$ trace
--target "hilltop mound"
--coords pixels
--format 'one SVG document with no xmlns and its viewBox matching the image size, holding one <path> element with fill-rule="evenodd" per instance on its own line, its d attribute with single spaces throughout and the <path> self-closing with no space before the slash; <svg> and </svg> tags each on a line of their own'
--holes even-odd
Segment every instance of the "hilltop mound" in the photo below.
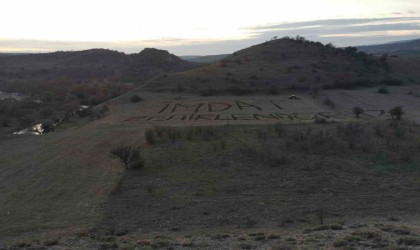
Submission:
<svg viewBox="0 0 420 250">
<path fill-rule="evenodd" d="M 89 49 L 91 50 L 63 52 L 63 51 L 41 54 L 5 55 L 0 58 L 0 81 L 18 80 L 22 79 L 27 80 L 45 80 L 69 78 L 78 79 L 100 78 L 127 79 L 133 79 L 140 80 L 152 73 L 152 72 L 164 70 L 169 71 L 180 71 L 190 69 L 195 66 L 191 63 L 187 62 L 163 50 L 151 49 L 145 49 L 139 53 L 129 55 L 116 51 L 105 49 Z"/>
<path fill-rule="evenodd" d="M 276 89 L 314 89 L 337 88 L 351 88 L 358 85 L 372 85 L 394 77 L 390 72 L 385 58 L 374 57 L 350 47 L 343 49 L 336 48 L 330 44 L 324 45 L 318 42 L 312 42 L 300 37 L 295 39 L 285 38 L 266 42 L 237 52 L 225 58 L 219 62 L 191 70 L 167 76 L 163 76 L 147 86 L 148 89 L 161 91 L 172 90 L 182 90 L 194 92 L 198 91 L 229 92 L 229 90 L 254 91 Z"/>
<path fill-rule="evenodd" d="M 152 63 L 158 63 L 156 64 L 165 63 L 171 63 L 175 62 L 179 63 L 183 61 L 183 60 L 178 57 L 174 55 L 169 53 L 168 51 L 151 48 L 146 48 L 139 53 L 132 56 L 137 56 L 146 60 Z"/>
</svg>

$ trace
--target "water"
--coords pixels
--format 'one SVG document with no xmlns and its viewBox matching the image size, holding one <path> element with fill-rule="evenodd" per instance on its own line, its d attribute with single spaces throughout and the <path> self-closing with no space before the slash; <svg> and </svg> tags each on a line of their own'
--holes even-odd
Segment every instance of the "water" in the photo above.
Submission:
<svg viewBox="0 0 420 250">
<path fill-rule="evenodd" d="M 24 129 L 13 133 L 13 135 L 22 135 L 26 134 L 41 135 L 43 131 L 41 122 L 38 124 L 34 125 L 33 127 Z"/>
<path fill-rule="evenodd" d="M 13 135 L 19 135 L 28 134 L 39 135 L 43 134 L 44 130 L 42 127 L 42 123 L 40 123 L 35 125 L 30 128 L 27 128 L 19 131 L 13 132 Z M 78 110 L 79 111 L 89 108 L 89 106 L 83 105 L 81 105 Z M 53 124 L 53 127 L 56 127 L 66 120 L 67 119 L 65 119 L 60 122 L 57 122 Z M 75 112 L 70 112 L 71 116 L 72 116 L 77 113 Z"/>
<path fill-rule="evenodd" d="M 17 93 L 12 93 L 4 92 L 0 91 L 0 100 L 7 99 L 7 98 L 11 98 L 16 100 L 20 100 L 24 99 L 24 96 L 21 96 Z"/>
</svg>

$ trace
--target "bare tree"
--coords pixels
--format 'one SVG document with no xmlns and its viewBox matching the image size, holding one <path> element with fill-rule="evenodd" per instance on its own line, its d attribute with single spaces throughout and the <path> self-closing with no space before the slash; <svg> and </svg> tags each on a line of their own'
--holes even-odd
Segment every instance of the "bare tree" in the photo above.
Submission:
<svg viewBox="0 0 420 250">
<path fill-rule="evenodd" d="M 364 110 L 360 107 L 354 107 L 353 110 L 353 112 L 358 119 L 360 115 L 364 113 Z"/>
<path fill-rule="evenodd" d="M 140 159 L 140 152 L 139 148 L 131 146 L 117 146 L 110 151 L 112 157 L 114 158 L 118 158 L 124 165 L 126 169 L 130 168 L 131 165 Z"/>
</svg>

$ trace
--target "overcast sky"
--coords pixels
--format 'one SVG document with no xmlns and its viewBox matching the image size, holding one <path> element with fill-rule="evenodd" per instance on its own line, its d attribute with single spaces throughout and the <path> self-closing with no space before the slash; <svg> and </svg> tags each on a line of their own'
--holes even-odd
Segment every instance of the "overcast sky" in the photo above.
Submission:
<svg viewBox="0 0 420 250">
<path fill-rule="evenodd" d="M 1 0 L 0 5 L 0 52 L 43 52 L 61 50 L 76 50 L 94 48 L 107 48 L 135 54 L 146 47 L 154 47 L 168 50 L 177 55 L 200 55 L 229 53 L 269 39 L 273 36 L 289 36 L 302 35 L 309 39 L 326 43 L 331 42 L 338 46 L 360 45 L 382 43 L 393 41 L 420 38 L 420 0 L 261 0 L 255 1 L 237 0 L 72 0 Z"/>
</svg>

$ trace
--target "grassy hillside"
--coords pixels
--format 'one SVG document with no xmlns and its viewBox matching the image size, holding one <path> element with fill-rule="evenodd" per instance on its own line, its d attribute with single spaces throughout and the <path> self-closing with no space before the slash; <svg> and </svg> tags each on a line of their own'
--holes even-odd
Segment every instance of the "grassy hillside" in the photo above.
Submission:
<svg viewBox="0 0 420 250">
<path fill-rule="evenodd" d="M 127 55 L 116 51 L 101 49 L 94 49 L 82 51 L 66 52 L 58 52 L 39 54 L 5 54 L 0 59 L 0 91 L 20 94 L 22 98 L 18 100 L 0 98 L 0 134 L 12 133 L 24 129 L 30 128 L 36 124 L 52 124 L 67 119 L 68 115 L 79 110 L 81 106 L 94 106 L 120 95 L 142 83 L 147 79 L 162 72 L 192 69 L 193 64 L 182 60 L 166 51 L 148 48 L 136 54 Z"/>
<path fill-rule="evenodd" d="M 420 171 L 420 129 L 419 125 L 420 89 L 414 85 L 367 88 L 350 90 L 321 90 L 332 88 L 349 88 L 379 83 L 393 85 L 400 79 L 410 80 L 403 71 L 411 72 L 416 69 L 401 67 L 399 75 L 392 71 L 395 61 L 385 62 L 348 48 L 344 50 L 300 39 L 275 40 L 240 51 L 217 63 L 181 73 L 156 76 L 138 87 L 94 107 L 90 116 L 75 114 L 52 132 L 41 135 L 0 135 L 0 248 L 138 249 L 187 248 L 212 249 L 243 249 L 262 248 L 309 249 L 354 248 L 379 249 L 420 248 L 420 233 L 418 212 Z M 130 146 L 139 150 L 138 169 L 125 169 L 123 164 L 109 153 L 118 146 Z M 158 63 L 162 59 L 159 51 L 147 51 L 139 57 Z M 402 121 L 391 115 L 389 110 L 397 106 L 402 106 Z M 358 118 L 353 112 L 357 106 L 363 111 Z M 95 91 L 80 90 L 68 96 L 86 93 Z M 235 94 L 259 93 L 245 96 L 228 95 L 231 91 Z M 307 93 L 295 89 L 320 90 Z M 104 95 L 113 91 L 103 88 Z"/>
<path fill-rule="evenodd" d="M 241 98 L 230 96 L 202 97 L 191 95 L 145 93 L 140 90 L 134 90 L 107 103 L 109 110 L 105 117 L 94 121 L 84 119 L 66 124 L 53 133 L 37 136 L 0 136 L 0 170 L 1 174 L 0 211 L 0 246 L 23 246 L 42 247 L 54 245 L 71 248 L 133 248 L 137 247 L 158 248 L 175 246 L 215 249 L 226 245 L 234 248 L 283 245 L 289 247 L 330 248 L 334 246 L 404 246 L 418 242 L 418 224 L 409 222 L 417 220 L 419 162 L 418 145 L 420 134 L 418 126 L 407 120 L 400 122 L 391 121 L 389 116 L 374 117 L 363 114 L 359 120 L 349 113 L 342 117 L 347 105 L 339 105 L 336 92 L 327 92 L 337 104 L 336 110 L 323 104 L 323 100 L 299 94 L 299 100 L 292 100 L 285 96 L 249 96 Z M 117 145 L 131 145 L 139 147 L 145 166 L 139 170 L 125 170 L 119 161 L 110 157 L 109 151 Z M 331 117 L 320 123 L 314 124 L 313 114 L 320 112 Z M 222 120 L 208 120 L 211 114 L 221 114 Z M 132 102 L 131 97 L 136 94 L 144 99 L 139 102 Z M 154 140 L 145 139 L 145 131 L 150 131 Z M 352 105 L 363 106 L 364 98 Z M 384 97 L 395 101 L 393 93 Z M 195 118 L 182 120 L 184 114 Z M 259 114 L 258 119 L 250 119 L 254 114 Z M 269 114 L 277 114 L 276 120 Z M 411 117 L 407 112 L 404 119 Z"/>
<path fill-rule="evenodd" d="M 369 86 L 396 78 L 398 82 L 406 80 L 403 76 L 389 72 L 389 68 L 385 58 L 373 57 L 358 51 L 354 48 L 338 49 L 332 46 L 308 41 L 303 38 L 292 39 L 284 38 L 263 43 L 237 52 L 216 63 L 180 73 L 165 75 L 146 86 L 147 89 L 161 91 L 167 90 L 207 93 L 227 93 L 231 92 L 244 93 L 251 93 L 256 91 L 275 92 L 282 89 L 297 89 L 312 90 L 334 88 L 351 88 L 359 86 Z"/>
<path fill-rule="evenodd" d="M 129 55 L 116 51 L 104 49 L 93 49 L 81 51 L 73 51 L 67 52 L 61 51 L 49 53 L 31 54 L 7 54 L 0 57 L 0 81 L 10 81 L 53 80 L 64 79 L 79 79 L 77 80 L 109 78 L 116 80 L 129 80 L 133 81 L 143 80 L 144 78 L 157 71 L 177 71 L 191 69 L 193 65 L 163 50 L 147 48 L 138 53 Z"/>
</svg>

